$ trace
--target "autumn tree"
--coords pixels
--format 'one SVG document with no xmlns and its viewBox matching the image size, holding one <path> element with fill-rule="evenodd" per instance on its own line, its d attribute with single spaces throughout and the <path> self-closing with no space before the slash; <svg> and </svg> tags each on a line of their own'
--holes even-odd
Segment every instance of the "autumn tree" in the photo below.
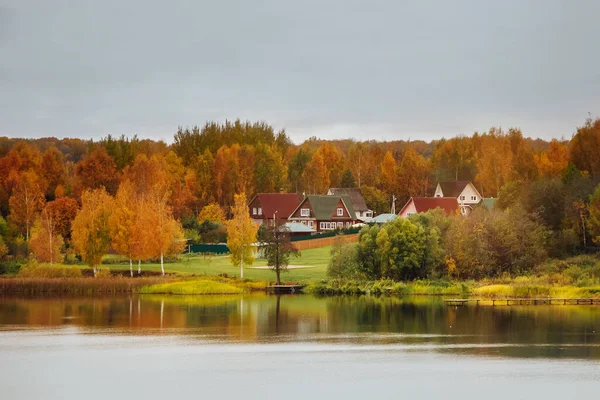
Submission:
<svg viewBox="0 0 600 400">
<path fill-rule="evenodd" d="M 192 169 L 195 177 L 195 182 L 194 193 L 198 201 L 200 207 L 207 205 L 215 201 L 214 184 L 214 178 L 213 174 L 214 166 L 214 158 L 211 152 L 207 148 L 203 153 L 198 156 L 192 165 Z"/>
<path fill-rule="evenodd" d="M 400 191 L 398 195 L 403 196 L 407 199 L 410 197 L 427 196 L 429 186 L 430 168 L 428 161 L 421 155 L 417 153 L 412 145 L 408 145 L 405 149 L 398 171 L 398 179 Z"/>
<path fill-rule="evenodd" d="M 107 252 L 111 244 L 109 219 L 113 209 L 114 200 L 106 191 L 104 188 L 83 191 L 81 199 L 82 203 L 81 209 L 77 214 L 72 225 L 72 243 L 76 250 L 81 256 L 84 262 L 93 267 L 95 275 L 97 266 L 101 264 L 103 255 Z"/>
<path fill-rule="evenodd" d="M 164 264 L 164 259 L 165 255 L 176 255 L 181 253 L 185 246 L 184 234 L 180 223 L 173 216 L 172 208 L 168 204 L 168 192 L 154 191 L 145 196 L 142 208 L 137 219 L 138 225 L 135 229 L 140 230 L 144 232 L 140 253 L 145 254 L 152 258 L 160 258 L 161 270 L 163 276 L 165 275 Z"/>
<path fill-rule="evenodd" d="M 288 165 L 288 178 L 294 190 L 298 192 L 304 188 L 303 183 L 304 172 L 306 167 L 310 161 L 311 157 L 309 153 L 303 149 L 299 149 L 295 155 L 291 159 Z"/>
<path fill-rule="evenodd" d="M 123 180 L 120 185 L 115 198 L 113 210 L 109 218 L 109 224 L 112 248 L 119 254 L 128 258 L 130 267 L 130 276 L 133 276 L 133 259 L 138 237 L 136 229 L 140 227 L 136 224 L 138 217 L 137 197 L 132 183 L 128 180 Z"/>
<path fill-rule="evenodd" d="M 225 213 L 218 203 L 212 203 L 202 208 L 202 209 L 198 216 L 199 224 L 207 220 L 209 221 L 223 223 L 226 221 Z"/>
<path fill-rule="evenodd" d="M 310 161 L 304 170 L 303 175 L 304 186 L 308 191 L 309 193 L 318 194 L 324 194 L 330 186 L 330 175 L 325 162 L 321 153 L 314 153 Z"/>
<path fill-rule="evenodd" d="M 63 239 L 68 240 L 71 235 L 71 225 L 76 216 L 79 209 L 79 204 L 74 198 L 68 197 L 61 197 L 53 201 L 47 203 L 45 211 L 52 219 L 55 229 L 57 235 L 61 235 Z"/>
<path fill-rule="evenodd" d="M 543 151 L 534 155 L 534 159 L 539 175 L 551 178 L 559 178 L 567 168 L 570 160 L 569 147 L 565 144 L 554 139 L 549 143 L 549 147 L 547 151 Z"/>
<path fill-rule="evenodd" d="M 575 166 L 581 171 L 587 171 L 593 177 L 600 175 L 600 157 L 597 156 L 600 154 L 600 118 L 593 120 L 591 118 L 586 120 L 585 124 L 577 129 L 577 133 L 573 137 L 570 144 L 570 157 Z"/>
<path fill-rule="evenodd" d="M 45 205 L 44 189 L 39 176 L 32 171 L 19 174 L 17 181 L 12 194 L 9 200 L 9 205 L 10 211 L 9 220 L 16 225 L 20 232 L 25 235 L 27 243 L 29 242 L 30 230 L 36 218 Z"/>
<path fill-rule="evenodd" d="M 287 171 L 284 166 L 282 156 L 274 147 L 262 144 L 259 144 L 255 149 L 255 159 L 254 176 L 255 182 L 254 186 L 257 193 L 268 193 L 277 191 L 283 187 L 286 179 Z"/>
<path fill-rule="evenodd" d="M 471 180 L 475 174 L 475 157 L 470 137 L 459 136 L 448 140 L 443 139 L 436 143 L 434 152 L 431 160 L 437 181 L 446 180 Z"/>
<path fill-rule="evenodd" d="M 119 178 L 115 162 L 108 154 L 104 147 L 98 146 L 93 150 L 83 160 L 76 164 L 75 171 L 76 178 L 79 191 L 90 189 L 98 189 L 104 187 L 109 194 L 114 194 L 118 188 Z"/>
<path fill-rule="evenodd" d="M 345 169 L 345 156 L 335 144 L 327 142 L 324 142 L 317 150 L 313 156 L 317 155 L 321 157 L 326 169 L 329 173 L 329 184 L 333 187 L 340 187 L 342 175 Z"/>
<path fill-rule="evenodd" d="M 367 155 L 367 148 L 365 144 L 360 142 L 352 144 L 348 151 L 348 167 L 353 177 L 356 179 L 357 185 L 360 189 L 362 182 L 363 173 L 365 169 L 364 164 L 368 162 Z M 345 186 L 341 185 L 344 187 L 349 187 Z"/>
<path fill-rule="evenodd" d="M 42 162 L 42 166 L 41 170 L 42 176 L 46 183 L 47 188 L 46 191 L 46 195 L 50 198 L 54 196 L 57 187 L 64 184 L 64 156 L 55 146 L 51 146 L 43 153 Z"/>
<path fill-rule="evenodd" d="M 62 248 L 64 244 L 62 235 L 57 233 L 56 222 L 53 218 L 52 212 L 46 207 L 37 218 L 33 228 L 30 244 L 30 248 L 37 260 L 43 262 L 48 262 L 52 265 L 54 262 L 59 260 Z"/>
<path fill-rule="evenodd" d="M 235 194 L 234 203 L 232 210 L 232 219 L 228 220 L 226 224 L 228 236 L 227 245 L 230 251 L 230 259 L 233 265 L 240 265 L 240 278 L 243 278 L 243 272 L 244 264 L 248 265 L 252 265 L 254 261 L 254 252 L 257 239 L 258 226 L 253 221 L 248 212 L 247 201 L 245 193 Z"/>
<path fill-rule="evenodd" d="M 390 151 L 386 152 L 382 162 L 381 163 L 381 170 L 379 180 L 381 186 L 386 193 L 390 194 L 397 194 L 398 186 L 398 169 L 396 161 Z"/>
<path fill-rule="evenodd" d="M 492 128 L 489 132 L 481 137 L 481 148 L 478 160 L 478 173 L 476 180 L 483 188 L 482 196 L 487 197 L 496 196 L 501 187 L 510 180 L 512 172 L 512 155 L 510 143 L 507 139 L 506 136 L 500 129 Z"/>
</svg>

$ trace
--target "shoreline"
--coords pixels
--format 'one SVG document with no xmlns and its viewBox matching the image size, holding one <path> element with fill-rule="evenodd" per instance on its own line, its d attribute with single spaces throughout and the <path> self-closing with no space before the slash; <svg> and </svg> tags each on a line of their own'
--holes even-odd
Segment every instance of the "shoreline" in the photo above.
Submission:
<svg viewBox="0 0 600 400">
<path fill-rule="evenodd" d="M 86 277 L 74 278 L 70 277 L 50 278 L 0 277 L 0 295 L 79 295 L 88 296 L 126 294 L 154 294 L 184 296 L 189 295 L 242 294 L 256 292 L 264 292 L 268 282 L 216 276 L 171 276 L 162 277 L 118 277 L 100 278 Z M 375 281 L 331 281 L 309 282 L 303 293 L 319 296 L 367 295 L 400 297 L 407 296 L 433 296 L 438 297 L 496 299 L 542 298 L 600 298 L 600 286 L 579 287 L 572 285 L 554 285 L 534 283 L 498 283 L 486 281 L 477 282 L 471 281 L 415 281 L 411 282 Z"/>
</svg>

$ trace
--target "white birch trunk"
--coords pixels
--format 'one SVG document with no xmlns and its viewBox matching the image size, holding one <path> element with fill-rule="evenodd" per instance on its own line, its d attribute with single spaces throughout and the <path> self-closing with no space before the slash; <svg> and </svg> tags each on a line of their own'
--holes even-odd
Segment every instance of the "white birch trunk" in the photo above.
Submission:
<svg viewBox="0 0 600 400">
<path fill-rule="evenodd" d="M 138 275 L 141 275 L 141 260 L 138 260 Z"/>
<path fill-rule="evenodd" d="M 130 267 L 130 276 L 133 277 L 133 267 L 132 260 L 130 257 L 129 261 Z"/>
<path fill-rule="evenodd" d="M 164 264 L 164 257 L 162 251 L 161 254 L 161 269 L 163 277 L 165 275 Z"/>
</svg>

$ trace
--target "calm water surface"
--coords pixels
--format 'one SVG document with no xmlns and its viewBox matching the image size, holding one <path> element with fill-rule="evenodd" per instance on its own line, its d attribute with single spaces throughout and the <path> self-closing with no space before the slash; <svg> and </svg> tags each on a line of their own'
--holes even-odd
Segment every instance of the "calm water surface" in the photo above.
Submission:
<svg viewBox="0 0 600 400">
<path fill-rule="evenodd" d="M 30 298 L 0 297 L 0 399 L 215 398 L 343 398 L 550 399 L 597 398 L 600 391 L 600 306 L 576 306 L 446 307 L 439 298 L 424 297 L 408 298 L 280 296 L 253 295 L 249 296 L 206 296 L 196 297 L 154 296 L 97 298 Z"/>
</svg>

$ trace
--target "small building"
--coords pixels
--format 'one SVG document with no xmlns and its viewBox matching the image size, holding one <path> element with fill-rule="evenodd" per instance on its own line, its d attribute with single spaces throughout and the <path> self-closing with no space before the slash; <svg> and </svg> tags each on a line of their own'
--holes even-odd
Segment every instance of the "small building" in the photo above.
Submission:
<svg viewBox="0 0 600 400">
<path fill-rule="evenodd" d="M 377 216 L 373 218 L 368 222 L 370 223 L 383 224 L 391 221 L 395 219 L 397 216 L 396 214 L 386 213 Z"/>
<path fill-rule="evenodd" d="M 291 237 L 305 236 L 309 236 L 316 233 L 316 229 L 311 227 L 306 224 L 303 224 L 299 222 L 288 222 L 283 225 L 285 229 L 289 231 Z"/>
<path fill-rule="evenodd" d="M 331 231 L 337 229 L 344 229 L 349 228 L 358 221 L 350 197 L 346 195 L 338 196 L 330 195 L 307 195 L 300 203 L 290 214 L 288 220 L 294 222 L 305 224 L 309 227 L 314 229 L 318 232 Z"/>
<path fill-rule="evenodd" d="M 413 214 L 422 213 L 439 208 L 443 210 L 446 215 L 458 215 L 460 208 L 457 199 L 453 197 L 411 197 L 398 214 L 401 217 L 405 218 Z"/>
<path fill-rule="evenodd" d="M 273 221 L 274 220 L 279 224 L 287 223 L 287 219 L 294 209 L 298 206 L 301 201 L 301 196 L 295 193 L 281 193 L 259 193 L 252 198 L 248 205 L 251 218 L 258 224 L 261 224 L 267 220 Z"/>
<path fill-rule="evenodd" d="M 352 202 L 352 205 L 356 213 L 356 217 L 358 220 L 365 221 L 373 217 L 373 211 L 369 209 L 367 205 L 363 196 L 360 188 L 330 188 L 327 193 L 327 195 L 332 196 L 340 196 L 345 195 L 349 196 Z"/>
</svg>

